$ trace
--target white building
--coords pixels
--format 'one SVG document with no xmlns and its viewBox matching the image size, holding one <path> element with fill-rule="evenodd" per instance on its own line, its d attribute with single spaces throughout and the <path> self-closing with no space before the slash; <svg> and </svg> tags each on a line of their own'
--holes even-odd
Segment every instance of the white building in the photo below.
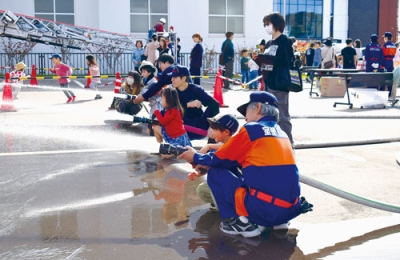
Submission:
<svg viewBox="0 0 400 260">
<path fill-rule="evenodd" d="M 348 0 L 211 0 L 76 0 L 28 0 L 20 1 L 0 0 L 0 9 L 7 10 L 20 14 L 39 17 L 118 33 L 131 34 L 133 38 L 147 38 L 147 31 L 162 17 L 167 19 L 166 29 L 173 26 L 177 35 L 181 40 L 182 52 L 189 52 L 193 44 L 191 37 L 196 31 L 202 35 L 205 47 L 214 48 L 219 53 L 221 44 L 225 39 L 225 31 L 232 31 L 236 34 L 233 41 L 236 48 L 246 47 L 250 48 L 255 46 L 261 38 L 269 39 L 264 31 L 262 19 L 268 12 L 277 11 L 288 14 L 285 19 L 295 19 L 296 27 L 290 25 L 287 30 L 293 30 L 300 38 L 321 39 L 330 36 L 334 38 L 343 40 L 348 37 Z M 52 52 L 47 45 L 37 45 L 33 52 Z M 333 27 L 330 26 L 332 10 L 336 10 L 333 14 Z M 331 7 L 332 1 L 335 6 Z"/>
</svg>

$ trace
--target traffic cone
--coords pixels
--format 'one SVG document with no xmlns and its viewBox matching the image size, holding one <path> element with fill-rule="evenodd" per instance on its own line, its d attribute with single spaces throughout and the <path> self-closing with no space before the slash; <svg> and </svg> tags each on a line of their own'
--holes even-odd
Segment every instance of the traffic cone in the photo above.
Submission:
<svg viewBox="0 0 400 260">
<path fill-rule="evenodd" d="M 36 70 L 36 66 L 34 65 L 32 65 L 32 69 L 30 81 L 30 85 L 35 85 L 37 86 L 38 84 Z"/>
<path fill-rule="evenodd" d="M 260 91 L 264 91 L 264 82 L 263 78 L 261 78 L 260 83 Z"/>
<path fill-rule="evenodd" d="M 221 108 L 222 107 L 228 107 L 228 106 L 224 104 L 223 100 L 222 89 L 223 85 L 223 81 L 221 77 L 222 73 L 222 69 L 220 66 L 217 72 L 214 89 L 214 97 L 219 103 Z"/>
<path fill-rule="evenodd" d="M 0 110 L 3 111 L 16 111 L 16 109 L 14 109 L 13 101 L 12 88 L 10 82 L 10 73 L 6 73 L 5 84 L 4 83 L 2 102 L 3 100 Z"/>
<path fill-rule="evenodd" d="M 121 77 L 120 72 L 118 72 L 116 73 L 116 77 L 115 84 L 114 93 L 119 93 L 121 86 Z"/>
<path fill-rule="evenodd" d="M 91 76 L 90 78 L 91 74 L 89 69 L 88 71 L 87 83 L 85 87 L 86 88 L 90 88 L 91 80 Z"/>
</svg>

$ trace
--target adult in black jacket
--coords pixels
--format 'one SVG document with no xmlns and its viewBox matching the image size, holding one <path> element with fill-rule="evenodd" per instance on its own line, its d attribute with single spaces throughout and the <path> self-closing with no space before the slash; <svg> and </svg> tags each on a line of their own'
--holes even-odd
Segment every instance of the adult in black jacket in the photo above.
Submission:
<svg viewBox="0 0 400 260">
<path fill-rule="evenodd" d="M 289 94 L 288 87 L 291 82 L 290 77 L 290 63 L 294 61 L 294 58 L 291 40 L 285 35 L 283 33 L 285 26 L 285 20 L 278 12 L 273 12 L 263 17 L 263 22 L 266 33 L 272 36 L 272 40 L 267 43 L 265 54 L 260 54 L 254 58 L 255 62 L 258 64 L 262 72 L 265 85 L 265 90 L 274 95 L 278 99 L 279 119 L 279 125 L 283 131 L 287 134 L 293 146 L 292 129 L 292 125 L 290 121 L 289 106 Z"/>
<path fill-rule="evenodd" d="M 199 33 L 195 33 L 192 37 L 192 38 L 195 43 L 195 44 L 190 54 L 190 72 L 191 76 L 199 76 L 193 79 L 194 84 L 200 85 L 201 80 L 200 80 L 202 64 L 203 57 L 203 53 L 204 51 L 202 46 L 201 43 L 203 39 Z"/>
</svg>

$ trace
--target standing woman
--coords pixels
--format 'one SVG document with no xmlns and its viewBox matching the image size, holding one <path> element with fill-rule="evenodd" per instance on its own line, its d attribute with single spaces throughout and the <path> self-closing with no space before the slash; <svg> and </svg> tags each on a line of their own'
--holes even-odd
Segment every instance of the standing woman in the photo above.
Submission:
<svg viewBox="0 0 400 260">
<path fill-rule="evenodd" d="M 323 69 L 335 68 L 336 66 L 335 55 L 335 51 L 333 47 L 332 46 L 332 40 L 328 39 L 324 42 L 325 46 L 321 49 L 321 54 L 322 58 L 321 67 Z M 333 65 L 329 67 L 326 67 L 326 63 L 330 61 L 332 61 L 332 63 Z"/>
<path fill-rule="evenodd" d="M 362 48 L 361 40 L 359 39 L 357 39 L 354 41 L 355 47 L 354 46 L 356 53 L 357 57 L 357 61 L 362 60 L 363 58 L 362 51 L 361 47 Z"/>
<path fill-rule="evenodd" d="M 204 52 L 203 48 L 201 44 L 203 40 L 200 34 L 198 33 L 194 33 L 196 34 L 193 34 L 192 38 L 195 44 L 191 52 L 190 57 L 190 72 L 191 76 L 201 76 L 201 72 L 203 56 L 203 52 Z M 200 77 L 196 77 L 195 79 L 194 77 L 194 84 L 200 85 L 201 79 L 200 81 Z"/>
<path fill-rule="evenodd" d="M 144 55 L 147 57 L 147 61 L 152 62 L 150 63 L 155 64 L 155 62 L 157 59 L 157 48 L 159 47 L 159 43 L 157 40 L 157 35 L 153 34 L 155 35 L 152 35 L 151 42 L 146 45 L 145 51 Z"/>
<path fill-rule="evenodd" d="M 157 47 L 157 51 L 156 58 L 158 59 L 161 55 L 166 54 L 172 55 L 171 52 L 171 50 L 169 49 L 166 41 L 165 38 L 160 38 L 159 45 L 158 49 Z M 158 71 L 162 71 L 158 65 L 157 61 L 156 62 L 156 66 L 158 70 Z"/>
<path fill-rule="evenodd" d="M 89 67 L 90 74 L 92 77 L 95 76 L 97 77 L 92 78 L 91 83 L 89 87 L 94 90 L 97 91 L 98 91 L 98 86 L 101 82 L 100 77 L 100 71 L 97 63 L 93 55 L 87 55 L 86 57 L 86 61 Z M 96 94 L 95 99 L 95 100 L 103 98 L 102 97 L 100 94 Z"/>
<path fill-rule="evenodd" d="M 264 27 L 267 34 L 272 36 L 272 40 L 267 43 L 265 52 L 253 58 L 260 68 L 269 68 L 262 70 L 263 78 L 265 86 L 264 90 L 274 95 L 278 99 L 279 121 L 279 125 L 289 138 L 293 147 L 292 129 L 292 125 L 290 121 L 289 106 L 289 95 L 288 86 L 290 83 L 290 62 L 294 62 L 294 57 L 293 53 L 292 42 L 283 32 L 285 28 L 285 21 L 281 14 L 273 12 L 264 17 L 263 20 Z"/>
<path fill-rule="evenodd" d="M 143 47 L 143 43 L 141 40 L 137 40 L 135 46 L 136 44 L 136 47 L 133 52 L 132 56 L 132 60 L 134 65 L 135 70 L 139 72 L 139 68 L 141 64 L 142 59 L 142 55 L 143 57 L 145 51 Z"/>
</svg>

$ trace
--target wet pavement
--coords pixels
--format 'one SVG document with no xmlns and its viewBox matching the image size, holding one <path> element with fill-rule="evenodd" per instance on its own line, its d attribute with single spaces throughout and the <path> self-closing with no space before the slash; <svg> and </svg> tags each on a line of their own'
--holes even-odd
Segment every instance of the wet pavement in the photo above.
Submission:
<svg viewBox="0 0 400 260">
<path fill-rule="evenodd" d="M 163 160 L 157 155 L 158 145 L 152 137 L 147 136 L 143 125 L 125 126 L 132 118 L 107 110 L 112 98 L 112 87 L 103 89 L 103 100 L 93 100 L 96 93 L 78 89 L 76 104 L 66 104 L 62 92 L 52 90 L 24 89 L 14 103 L 19 112 L 0 112 L 0 259 L 398 259 L 400 254 L 400 215 L 366 207 L 329 194 L 301 183 L 302 193 L 314 206 L 314 211 L 300 216 L 291 222 L 289 231 L 266 230 L 259 238 L 223 235 L 219 229 L 220 216 L 197 197 L 195 188 L 203 180 L 187 181 L 187 174 L 191 172 L 191 165 L 175 159 Z M 375 200 L 400 205 L 400 168 L 396 161 L 400 146 L 397 140 L 400 136 L 400 111 L 398 106 L 386 109 L 362 110 L 331 107 L 336 99 L 312 98 L 305 91 L 291 95 L 291 113 L 293 117 L 293 132 L 296 144 L 303 149 L 297 149 L 295 154 L 300 173 L 346 191 Z M 235 91 L 224 92 L 225 102 L 230 106 L 221 111 L 234 113 L 236 106 L 242 103 L 249 93 L 236 87 Z M 372 140 L 388 140 L 375 144 L 309 149 L 307 144 Z M 212 92 L 212 84 L 204 82 L 206 89 Z M 333 115 L 336 119 L 310 117 Z M 195 146 L 200 147 L 205 141 L 196 141 Z M 366 117 L 356 119 L 354 115 Z"/>
</svg>

